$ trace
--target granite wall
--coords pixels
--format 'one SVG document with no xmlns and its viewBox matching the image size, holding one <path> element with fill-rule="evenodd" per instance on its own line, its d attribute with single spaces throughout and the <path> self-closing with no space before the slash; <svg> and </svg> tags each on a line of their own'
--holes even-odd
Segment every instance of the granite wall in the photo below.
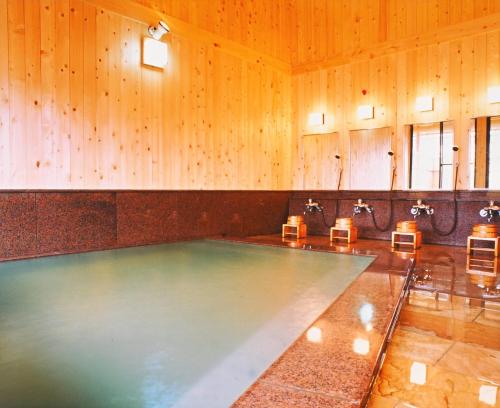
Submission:
<svg viewBox="0 0 500 408">
<path fill-rule="evenodd" d="M 0 193 L 0 260 L 106 249 L 225 235 L 237 236 L 278 233 L 288 213 L 290 192 L 255 191 L 54 191 L 9 191 Z"/>
<path fill-rule="evenodd" d="M 379 191 L 97 191 L 0 191 L 0 260 L 116 248 L 217 236 L 243 236 L 279 233 L 288 214 L 302 214 L 307 198 L 312 197 L 320 201 L 325 208 L 327 224 L 332 222 L 338 202 L 340 217 L 351 216 L 353 203 L 360 197 L 374 206 L 377 223 L 383 226 L 388 222 L 391 197 L 394 210 L 393 221 L 387 233 L 375 230 L 371 217 L 367 213 L 355 216 L 355 223 L 359 229 L 359 237 L 388 240 L 397 221 L 411 219 L 409 212 L 411 206 L 419 197 L 435 208 L 437 227 L 446 231 L 451 227 L 453 220 L 453 195 L 449 192 L 411 192 L 397 191 L 392 193 Z M 448 236 L 441 236 L 432 230 L 428 217 L 422 217 L 417 220 L 424 237 L 424 243 L 435 243 L 464 246 L 473 224 L 486 222 L 478 213 L 490 199 L 500 201 L 500 191 L 461 191 L 457 194 L 459 215 L 456 231 Z M 306 216 L 309 235 L 328 235 L 328 228 L 324 226 L 320 215 Z"/>
<path fill-rule="evenodd" d="M 368 238 L 390 240 L 397 221 L 414 219 L 409 212 L 412 205 L 416 204 L 418 198 L 435 208 L 436 227 L 443 232 L 447 232 L 452 228 L 454 211 L 453 193 L 432 191 L 428 192 L 398 191 L 391 193 L 384 191 L 296 191 L 291 194 L 289 214 L 302 214 L 305 203 L 310 196 L 320 202 L 326 210 L 326 223 L 333 223 L 337 202 L 339 206 L 339 217 L 351 217 L 354 203 L 360 198 L 373 206 L 377 224 L 381 227 L 385 227 L 389 223 L 390 209 L 390 200 L 393 200 L 393 219 L 388 231 L 380 232 L 374 227 L 371 215 L 363 213 L 354 217 L 354 224 L 359 228 L 358 235 L 362 238 Z M 467 236 L 471 234 L 472 225 L 478 223 L 487 223 L 486 219 L 479 216 L 479 210 L 488 204 L 489 199 L 500 202 L 500 191 L 458 191 L 457 195 L 458 207 L 458 220 L 456 229 L 452 234 L 445 236 L 440 235 L 433 230 L 428 215 L 417 218 L 418 227 L 423 233 L 423 243 L 431 243 L 466 246 Z M 323 223 L 321 215 L 306 216 L 306 222 L 308 226 L 308 233 L 314 235 L 328 235 L 328 229 Z M 498 217 L 495 222 L 500 226 Z"/>
</svg>

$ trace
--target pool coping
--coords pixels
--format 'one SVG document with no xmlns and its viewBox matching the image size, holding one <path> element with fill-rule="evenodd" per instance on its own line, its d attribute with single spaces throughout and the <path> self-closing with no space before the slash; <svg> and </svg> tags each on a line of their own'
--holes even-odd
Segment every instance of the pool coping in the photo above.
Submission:
<svg viewBox="0 0 500 408">
<path fill-rule="evenodd" d="M 332 245 L 326 237 L 311 237 L 301 241 L 282 239 L 279 235 L 267 236 L 218 238 L 222 240 L 241 243 L 364 256 L 374 256 L 374 261 L 353 280 L 349 285 L 331 304 L 253 384 L 234 402 L 233 407 L 304 406 L 365 407 L 375 380 L 384 360 L 387 346 L 390 341 L 409 287 L 416 258 L 410 253 L 401 255 L 391 251 L 390 244 L 384 241 L 362 240 L 347 246 Z M 364 355 L 354 351 L 353 335 L 360 335 L 360 325 L 358 314 L 360 306 L 370 303 L 375 309 L 373 327 L 360 336 L 368 342 L 370 351 Z M 307 339 L 307 332 L 311 326 L 322 327 L 325 333 L 322 343 L 316 345 Z M 337 327 L 343 329 L 342 333 L 335 331 Z"/>
</svg>

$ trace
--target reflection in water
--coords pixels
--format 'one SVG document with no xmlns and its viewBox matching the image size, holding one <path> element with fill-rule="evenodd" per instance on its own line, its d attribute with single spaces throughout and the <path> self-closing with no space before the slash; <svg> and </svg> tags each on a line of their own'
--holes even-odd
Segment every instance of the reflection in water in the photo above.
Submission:
<svg viewBox="0 0 500 408">
<path fill-rule="evenodd" d="M 482 402 L 491 406 L 495 406 L 496 404 L 497 386 L 489 385 L 481 385 L 479 391 L 479 401 Z"/>
<path fill-rule="evenodd" d="M 368 353 L 370 348 L 370 344 L 368 340 L 366 339 L 360 338 L 356 338 L 353 343 L 353 351 L 358 354 L 363 355 L 369 354 Z"/>
<path fill-rule="evenodd" d="M 424 385 L 426 382 L 426 365 L 422 363 L 418 362 L 413 362 L 411 367 L 410 374 L 410 382 L 414 384 L 420 385 Z"/>
<path fill-rule="evenodd" d="M 313 326 L 308 329 L 306 334 L 307 340 L 313 343 L 320 343 L 322 340 L 322 331 L 319 327 Z"/>
</svg>

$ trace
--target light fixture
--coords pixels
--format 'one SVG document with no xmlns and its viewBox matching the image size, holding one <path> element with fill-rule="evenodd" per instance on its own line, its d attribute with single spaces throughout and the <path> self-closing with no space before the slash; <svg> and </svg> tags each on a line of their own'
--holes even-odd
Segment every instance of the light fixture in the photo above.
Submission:
<svg viewBox="0 0 500 408">
<path fill-rule="evenodd" d="M 491 406 L 495 406 L 496 404 L 497 389 L 498 387 L 497 386 L 489 385 L 481 385 L 479 391 L 479 401 L 480 401 Z"/>
<path fill-rule="evenodd" d="M 418 362 L 413 362 L 410 371 L 410 382 L 414 384 L 420 385 L 424 385 L 426 382 L 426 365 L 422 363 Z"/>
<path fill-rule="evenodd" d="M 325 125 L 325 114 L 323 113 L 313 112 L 308 115 L 308 125 L 311 127 L 316 127 L 320 126 Z"/>
<path fill-rule="evenodd" d="M 433 111 L 434 107 L 433 101 L 433 97 L 431 96 L 420 96 L 422 97 L 417 97 L 415 103 L 415 109 L 420 112 Z"/>
<path fill-rule="evenodd" d="M 322 332 L 321 328 L 314 326 L 313 326 L 307 330 L 306 336 L 308 341 L 314 343 L 320 343 L 322 340 Z"/>
<path fill-rule="evenodd" d="M 369 351 L 370 345 L 369 341 L 366 339 L 360 338 L 356 338 L 353 343 L 353 351 L 358 354 L 362 355 L 366 355 Z"/>
<path fill-rule="evenodd" d="M 372 105 L 360 105 L 357 110 L 358 118 L 361 119 L 373 119 L 374 117 L 374 106 Z"/>
<path fill-rule="evenodd" d="M 157 25 L 158 26 L 151 26 L 148 28 L 148 32 L 152 38 L 156 40 L 160 40 L 164 34 L 170 32 L 170 29 L 166 23 L 162 21 L 159 21 Z"/>
<path fill-rule="evenodd" d="M 487 98 L 489 103 L 499 103 L 500 101 L 500 86 L 492 86 L 488 88 L 487 94 Z"/>
<path fill-rule="evenodd" d="M 143 40 L 143 64 L 154 67 L 159 68 L 165 68 L 167 64 L 167 44 L 161 41 L 156 40 L 152 38 L 145 37 Z"/>
</svg>

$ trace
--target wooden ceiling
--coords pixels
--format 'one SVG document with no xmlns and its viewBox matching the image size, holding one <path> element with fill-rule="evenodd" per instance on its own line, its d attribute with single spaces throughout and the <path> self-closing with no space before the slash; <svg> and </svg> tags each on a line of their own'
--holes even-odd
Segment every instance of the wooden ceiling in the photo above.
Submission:
<svg viewBox="0 0 500 408">
<path fill-rule="evenodd" d="M 485 19 L 485 25 L 499 20 L 500 0 L 289 0 L 135 0 L 143 5 L 201 28 L 270 56 L 291 64 L 295 72 L 312 70 L 325 65 L 341 65 L 361 54 L 369 56 L 370 50 L 405 39 L 413 40 L 454 27 L 457 35 L 463 36 L 463 30 L 467 28 L 466 23 L 476 19 Z"/>
</svg>

